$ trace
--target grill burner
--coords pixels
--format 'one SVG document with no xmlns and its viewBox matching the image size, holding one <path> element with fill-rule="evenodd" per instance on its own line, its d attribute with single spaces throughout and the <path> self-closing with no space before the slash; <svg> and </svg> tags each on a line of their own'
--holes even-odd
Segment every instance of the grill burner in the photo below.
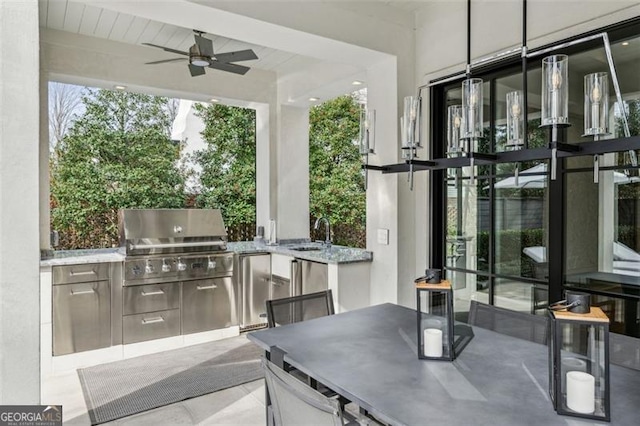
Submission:
<svg viewBox="0 0 640 426">
<path fill-rule="evenodd" d="M 125 247 L 126 257 L 124 264 L 124 285 L 132 285 L 158 283 L 231 276 L 233 271 L 233 253 L 226 250 L 226 240 L 227 236 L 220 211 L 213 209 L 127 209 L 119 211 L 120 245 Z"/>
</svg>

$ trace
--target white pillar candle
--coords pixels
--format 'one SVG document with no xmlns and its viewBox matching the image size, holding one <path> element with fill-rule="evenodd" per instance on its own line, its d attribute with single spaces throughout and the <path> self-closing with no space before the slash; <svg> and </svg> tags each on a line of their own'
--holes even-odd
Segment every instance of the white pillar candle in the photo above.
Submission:
<svg viewBox="0 0 640 426">
<path fill-rule="evenodd" d="M 567 388 L 567 407 L 576 412 L 583 414 L 592 414 L 595 410 L 595 377 L 585 372 L 575 371 L 571 371 L 566 374 Z"/>
<path fill-rule="evenodd" d="M 587 364 L 585 360 L 579 358 L 573 357 L 563 357 L 561 361 L 562 365 L 562 370 L 565 375 L 570 371 L 574 371 L 587 372 Z M 566 392 L 566 380 L 562 382 L 562 387 L 561 392 L 564 393 Z"/>
<path fill-rule="evenodd" d="M 428 328 L 423 331 L 424 341 L 424 352 L 425 356 L 430 357 L 442 357 L 443 353 L 443 335 L 442 330 L 433 328 Z"/>
</svg>

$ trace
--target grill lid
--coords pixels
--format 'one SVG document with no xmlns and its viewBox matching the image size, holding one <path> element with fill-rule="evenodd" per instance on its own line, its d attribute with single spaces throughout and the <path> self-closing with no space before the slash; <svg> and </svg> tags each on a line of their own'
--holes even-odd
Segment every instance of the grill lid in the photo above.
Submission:
<svg viewBox="0 0 640 426">
<path fill-rule="evenodd" d="M 171 253 L 217 251 L 226 250 L 226 242 L 227 236 L 220 210 L 216 209 L 121 209 L 118 214 L 119 220 L 120 245 L 126 247 L 126 255 L 139 255 Z"/>
</svg>

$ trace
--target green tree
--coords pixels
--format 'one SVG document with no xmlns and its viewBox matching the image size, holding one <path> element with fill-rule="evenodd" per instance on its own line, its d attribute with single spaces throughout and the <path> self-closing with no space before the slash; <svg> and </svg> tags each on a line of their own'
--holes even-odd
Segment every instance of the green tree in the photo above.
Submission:
<svg viewBox="0 0 640 426">
<path fill-rule="evenodd" d="M 169 139 L 170 124 L 166 98 L 118 91 L 98 90 L 86 92 L 82 98 L 86 113 L 75 121 L 68 133 L 55 148 L 51 165 L 51 186 L 52 228 L 61 232 L 62 247 L 67 249 L 80 248 L 110 247 L 118 244 L 117 211 L 121 208 L 178 208 L 184 205 L 184 178 L 176 166 L 180 153 L 180 146 Z"/>
<path fill-rule="evenodd" d="M 336 231 L 342 226 L 346 225 L 351 229 L 350 236 L 341 237 L 337 231 L 334 235 L 334 243 L 348 245 L 363 245 L 365 241 L 353 239 L 353 232 L 364 234 L 366 219 L 366 195 L 364 189 L 364 182 L 357 140 L 359 129 L 360 106 L 354 96 L 347 95 L 339 97 L 312 108 L 310 112 L 309 154 L 310 206 L 310 214 L 312 218 L 324 216 L 329 218 Z"/>
<path fill-rule="evenodd" d="M 206 106 L 198 103 L 195 110 L 205 125 L 202 136 L 207 145 L 205 149 L 194 152 L 194 161 L 202 166 L 201 181 L 202 190 L 196 199 L 196 206 L 202 208 L 217 208 L 221 209 L 225 224 L 229 227 L 256 222 L 256 173 L 255 110 L 216 104 Z"/>
</svg>

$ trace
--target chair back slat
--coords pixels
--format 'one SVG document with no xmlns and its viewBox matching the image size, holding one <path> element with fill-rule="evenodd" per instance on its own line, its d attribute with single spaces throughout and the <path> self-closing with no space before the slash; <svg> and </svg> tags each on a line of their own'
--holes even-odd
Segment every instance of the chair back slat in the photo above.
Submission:
<svg viewBox="0 0 640 426">
<path fill-rule="evenodd" d="M 510 310 L 486 304 L 475 301 L 471 301 L 469 316 L 469 324 L 494 331 L 503 334 L 541 344 L 546 344 L 548 336 L 548 316 L 534 315 L 527 313 Z"/>
<path fill-rule="evenodd" d="M 333 426 L 340 426 L 344 424 L 342 412 L 339 402 L 334 398 L 328 398 L 295 378 L 266 359 L 262 357 L 262 367 L 264 371 L 266 383 L 272 405 L 272 410 L 275 426 L 298 426 L 302 425 Z"/>
<path fill-rule="evenodd" d="M 334 307 L 331 289 L 319 292 L 285 298 L 269 300 L 266 303 L 268 327 L 272 327 L 294 323 L 334 314 Z"/>
</svg>

